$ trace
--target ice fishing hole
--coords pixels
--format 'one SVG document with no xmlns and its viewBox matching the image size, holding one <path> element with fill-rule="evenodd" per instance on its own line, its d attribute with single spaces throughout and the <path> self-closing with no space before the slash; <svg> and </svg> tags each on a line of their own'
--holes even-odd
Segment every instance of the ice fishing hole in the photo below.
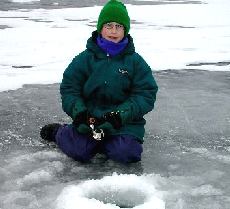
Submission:
<svg viewBox="0 0 230 209">
<path fill-rule="evenodd" d="M 147 176 L 138 176 L 131 174 L 121 174 L 119 175 L 115 173 L 111 176 L 106 176 L 101 179 L 91 180 L 87 180 L 79 184 L 75 185 L 70 185 L 64 188 L 60 194 L 57 199 L 56 205 L 57 205 L 56 209 L 76 209 L 77 205 L 80 209 L 84 204 L 84 208 L 99 208 L 108 209 L 121 208 L 156 209 L 165 209 L 165 203 L 161 196 L 161 192 L 157 190 L 154 185 L 154 181 L 149 181 Z"/>
<path fill-rule="evenodd" d="M 105 204 L 114 204 L 119 207 L 122 208 L 132 208 L 134 207 L 142 204 L 145 203 L 146 199 L 146 194 L 138 189 L 136 188 L 112 188 L 108 186 L 109 187 L 99 188 L 101 189 L 96 191 L 96 190 L 90 192 L 85 196 L 90 199 L 95 199 L 104 203 Z"/>
</svg>

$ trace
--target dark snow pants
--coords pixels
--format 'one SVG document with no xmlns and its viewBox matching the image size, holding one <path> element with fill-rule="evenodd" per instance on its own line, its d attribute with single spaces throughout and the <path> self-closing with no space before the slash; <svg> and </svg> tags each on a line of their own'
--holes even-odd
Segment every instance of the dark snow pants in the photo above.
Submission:
<svg viewBox="0 0 230 209">
<path fill-rule="evenodd" d="M 78 161 L 87 162 L 98 153 L 105 154 L 108 158 L 118 162 L 125 163 L 137 162 L 141 160 L 141 154 L 143 150 L 142 146 L 137 140 L 134 136 L 128 135 L 121 135 L 111 136 L 102 140 L 103 141 L 98 141 L 94 139 L 89 136 L 78 133 L 72 125 L 64 125 L 59 128 L 56 135 L 56 142 L 60 149 L 68 156 Z"/>
</svg>

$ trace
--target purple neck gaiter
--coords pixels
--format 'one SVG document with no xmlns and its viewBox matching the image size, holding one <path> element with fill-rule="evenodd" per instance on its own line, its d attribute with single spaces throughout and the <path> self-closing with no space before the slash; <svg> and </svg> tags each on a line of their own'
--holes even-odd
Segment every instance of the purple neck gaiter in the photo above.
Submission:
<svg viewBox="0 0 230 209">
<path fill-rule="evenodd" d="M 99 35 L 97 38 L 97 44 L 100 48 L 111 56 L 114 56 L 118 54 L 126 47 L 128 43 L 128 39 L 127 37 L 123 39 L 118 43 L 115 43 L 111 41 L 105 39 Z"/>
</svg>

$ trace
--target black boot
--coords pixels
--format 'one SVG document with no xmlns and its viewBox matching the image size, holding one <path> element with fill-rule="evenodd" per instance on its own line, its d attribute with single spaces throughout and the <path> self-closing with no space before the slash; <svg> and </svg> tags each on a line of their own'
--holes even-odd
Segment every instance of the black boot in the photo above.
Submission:
<svg viewBox="0 0 230 209">
<path fill-rule="evenodd" d="M 59 128 L 60 126 L 61 128 L 61 124 L 55 123 L 51 124 L 49 124 L 42 127 L 40 131 L 40 134 L 41 138 L 47 141 L 55 141 L 55 137 L 57 132 Z"/>
</svg>

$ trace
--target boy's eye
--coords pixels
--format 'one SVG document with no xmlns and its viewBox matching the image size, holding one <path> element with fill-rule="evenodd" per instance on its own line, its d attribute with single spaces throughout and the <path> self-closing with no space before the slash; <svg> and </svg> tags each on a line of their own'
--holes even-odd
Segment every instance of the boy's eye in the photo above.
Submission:
<svg viewBox="0 0 230 209">
<path fill-rule="evenodd" d="M 119 31 L 123 30 L 124 28 L 124 26 L 119 24 L 110 23 L 106 23 L 105 25 L 104 23 L 104 27 L 108 29 L 112 29 L 114 27 Z"/>
<path fill-rule="evenodd" d="M 114 25 L 117 27 L 115 28 L 123 28 L 123 26 L 119 24 Z"/>
<path fill-rule="evenodd" d="M 113 24 L 112 23 L 109 23 L 105 24 L 105 27 L 110 28 L 114 27 L 113 26 Z"/>
</svg>

